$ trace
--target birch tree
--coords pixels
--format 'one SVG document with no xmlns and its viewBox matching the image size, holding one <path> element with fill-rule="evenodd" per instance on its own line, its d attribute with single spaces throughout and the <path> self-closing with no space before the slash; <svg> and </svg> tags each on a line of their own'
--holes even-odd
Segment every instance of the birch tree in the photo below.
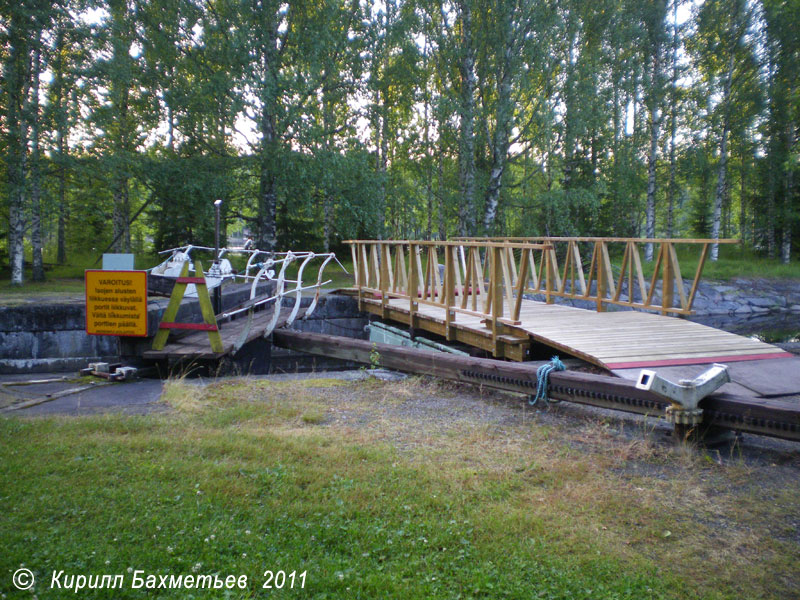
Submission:
<svg viewBox="0 0 800 600">
<path fill-rule="evenodd" d="M 679 63 L 680 37 L 679 39 L 680 27 L 678 21 L 678 9 L 680 5 L 680 0 L 672 0 L 672 33 L 670 54 L 671 64 L 671 69 L 669 95 L 670 102 L 669 119 L 669 179 L 667 187 L 667 212 L 666 235 L 667 239 L 673 237 L 675 195 L 677 191 L 677 146 L 676 142 L 677 132 L 678 102 L 679 93 L 678 82 L 680 71 Z"/>
<path fill-rule="evenodd" d="M 459 149 L 458 153 L 459 169 L 460 202 L 458 215 L 460 236 L 473 235 L 475 231 L 475 177 L 476 173 L 475 150 L 475 98 L 477 83 L 475 68 L 476 62 L 476 52 L 473 25 L 473 0 L 456 0 L 458 48 L 459 96 Z M 447 23 L 447 16 L 443 20 Z"/>
<path fill-rule="evenodd" d="M 40 90 L 39 80 L 41 75 L 42 65 L 42 48 L 41 31 L 33 38 L 33 47 L 30 68 L 31 87 L 27 110 L 27 118 L 29 122 L 30 140 L 30 166 L 29 170 L 30 188 L 30 207 L 32 263 L 32 281 L 43 281 L 45 278 L 43 260 L 42 221 L 42 192 L 40 139 L 41 117 L 39 94 Z"/>
<path fill-rule="evenodd" d="M 493 75 L 487 79 L 494 82 L 492 88 L 481 94 L 482 98 L 493 97 L 490 106 L 485 106 L 483 111 L 492 113 L 494 125 L 490 138 L 489 153 L 491 157 L 488 180 L 484 201 L 483 231 L 490 236 L 497 213 L 500 194 L 507 162 L 515 111 L 514 89 L 519 79 L 523 60 L 522 55 L 526 39 L 533 24 L 532 13 L 527 7 L 534 3 L 522 3 L 515 0 L 502 0 L 494 4 L 495 11 L 484 11 L 485 20 L 482 33 L 485 37 L 487 61 L 486 69 Z"/>
<path fill-rule="evenodd" d="M 666 24 L 667 0 L 656 0 L 645 4 L 644 13 L 644 28 L 647 34 L 649 61 L 649 87 L 647 104 L 649 116 L 649 132 L 650 140 L 647 164 L 648 171 L 647 180 L 646 217 L 645 237 L 655 238 L 656 204 L 656 186 L 658 153 L 663 101 L 664 97 L 663 64 L 663 50 L 666 38 Z M 653 244 L 648 242 L 645 246 L 645 260 L 652 261 L 653 257 Z"/>
<path fill-rule="evenodd" d="M 3 72 L 4 88 L 6 105 L 5 116 L 5 135 L 9 225 L 8 243 L 11 278 L 12 285 L 22 285 L 24 277 L 25 183 L 25 172 L 24 163 L 27 153 L 23 119 L 26 91 L 26 60 L 29 50 L 28 40 L 30 33 L 27 28 L 25 16 L 21 6 L 13 4 L 6 29 L 6 43 L 8 47 Z"/>
<path fill-rule="evenodd" d="M 719 0 L 708 0 L 699 9 L 696 47 L 698 52 L 698 66 L 707 78 L 711 92 L 719 92 L 719 101 L 712 115 L 718 123 L 718 160 L 711 227 L 711 238 L 719 239 L 722 220 L 722 208 L 727 189 L 727 166 L 729 155 L 729 140 L 735 103 L 734 93 L 738 90 L 736 74 L 737 66 L 752 65 L 752 47 L 747 37 L 748 29 L 751 23 L 752 14 L 746 0 L 734 0 L 730 3 Z M 718 260 L 719 244 L 712 244 L 710 255 L 712 261 Z"/>
<path fill-rule="evenodd" d="M 800 113 L 800 78 L 797 67 L 800 56 L 800 35 L 797 30 L 797 23 L 800 18 L 800 6 L 796 3 L 786 3 L 773 0 L 765 0 L 763 4 L 766 27 L 766 57 L 770 98 L 768 109 L 769 122 L 768 133 L 768 168 L 771 180 L 769 199 L 772 215 L 778 215 L 781 232 L 780 249 L 780 260 L 785 264 L 790 263 L 792 246 L 792 234 L 797 222 L 797 192 L 796 181 L 800 151 L 797 132 Z"/>
</svg>

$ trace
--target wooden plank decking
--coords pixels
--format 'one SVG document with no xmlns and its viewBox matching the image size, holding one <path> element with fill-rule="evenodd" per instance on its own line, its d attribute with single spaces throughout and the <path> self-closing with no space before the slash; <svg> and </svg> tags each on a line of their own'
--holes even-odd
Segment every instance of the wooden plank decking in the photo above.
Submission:
<svg viewBox="0 0 800 600">
<path fill-rule="evenodd" d="M 159 350 L 150 349 L 142 353 L 142 357 L 149 360 L 214 360 L 233 353 L 235 349 L 235 344 L 247 326 L 247 316 L 242 314 L 239 318 L 224 322 L 219 325 L 222 342 L 223 352 L 217 354 L 211 349 L 207 332 L 203 331 L 194 332 L 181 336 L 171 337 L 163 349 Z M 272 319 L 274 310 L 268 309 L 255 312 L 244 343 L 248 343 L 263 335 Z M 283 308 L 277 322 L 276 327 L 282 327 L 287 321 L 292 309 Z"/>
<path fill-rule="evenodd" d="M 599 312 L 523 299 L 521 304 L 518 326 L 504 326 L 505 342 L 534 340 L 609 370 L 761 360 L 792 357 L 792 355 L 772 345 L 681 319 L 634 311 Z M 469 342 L 469 338 L 491 338 L 492 332 L 483 317 L 456 313 L 450 327 L 456 331 L 452 338 Z M 405 299 L 387 299 L 384 310 L 380 299 L 364 297 L 362 307 L 370 312 L 409 324 L 409 301 Z M 418 327 L 438 333 L 445 325 L 445 309 L 421 303 L 414 314 Z M 507 302 L 503 313 L 511 313 Z"/>
</svg>

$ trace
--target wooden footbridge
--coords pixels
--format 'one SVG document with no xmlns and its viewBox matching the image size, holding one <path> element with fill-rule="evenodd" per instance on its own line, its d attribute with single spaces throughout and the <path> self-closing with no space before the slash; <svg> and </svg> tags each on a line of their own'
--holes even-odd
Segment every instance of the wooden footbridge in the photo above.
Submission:
<svg viewBox="0 0 800 600">
<path fill-rule="evenodd" d="M 547 390 L 555 398 L 650 415 L 675 408 L 656 393 L 637 389 L 635 382 L 643 366 L 672 381 L 694 378 L 711 363 L 727 363 L 731 381 L 704 400 L 702 424 L 800 440 L 800 359 L 771 345 L 704 326 L 677 317 L 690 315 L 711 240 L 682 240 L 603 238 L 463 239 L 444 242 L 359 240 L 349 242 L 355 270 L 355 285 L 347 291 L 357 297 L 360 310 L 477 348 L 505 361 L 444 355 L 361 340 L 279 328 L 293 320 L 299 303 L 285 319 L 279 304 L 258 318 L 270 326 L 233 321 L 222 329 L 221 348 L 208 350 L 203 343 L 179 342 L 178 347 L 147 351 L 144 358 L 185 357 L 217 359 L 236 351 L 251 339 L 242 332 L 256 331 L 257 337 L 271 333 L 275 345 L 299 351 L 359 362 L 373 362 L 377 346 L 382 366 L 526 393 L 537 389 L 536 368 L 544 363 L 524 362 L 548 357 L 550 352 L 572 356 L 612 372 L 614 376 L 571 371 L 553 375 Z M 684 282 L 676 248 L 681 243 L 699 248 L 699 258 L 692 280 Z M 657 258 L 647 271 L 641 262 L 641 244 L 657 245 Z M 578 301 L 589 309 L 554 303 L 558 297 Z M 688 424 L 680 414 L 675 427 Z M 238 311 L 256 308 L 253 300 Z"/>
<path fill-rule="evenodd" d="M 508 240 L 464 239 L 446 242 L 402 241 L 350 241 L 356 278 L 354 290 L 364 311 L 491 352 L 493 356 L 520 361 L 528 359 L 532 343 L 541 343 L 609 370 L 786 358 L 791 355 L 774 346 L 667 315 L 689 315 L 711 240 L 683 240 L 607 238 L 539 238 Z M 701 246 L 698 264 L 688 290 L 682 277 L 676 247 L 679 243 Z M 645 278 L 639 247 L 647 242 L 659 246 L 652 274 Z M 553 303 L 557 297 L 591 302 L 594 311 Z M 611 260 L 613 245 L 620 245 L 621 266 L 616 273 Z M 592 249 L 587 270 L 581 256 L 581 245 Z M 651 313 L 618 308 L 643 309 Z"/>
<path fill-rule="evenodd" d="M 692 315 L 692 306 L 712 240 L 584 238 L 473 239 L 446 241 L 350 241 L 356 281 L 353 290 L 363 311 L 487 351 L 494 357 L 521 362 L 534 358 L 532 351 L 538 344 L 538 359 L 542 358 L 542 345 L 563 356 L 568 354 L 612 372 L 616 377 L 567 372 L 564 384 L 551 383 L 549 390 L 561 399 L 645 414 L 656 414 L 664 408 L 656 395 L 642 396 L 634 386 L 644 367 L 671 381 L 692 380 L 714 363 L 726 363 L 730 380 L 704 401 L 703 424 L 800 440 L 800 358 L 772 345 L 677 318 Z M 389 366 L 425 373 L 524 392 L 530 389 L 536 373 L 522 364 L 517 368 L 506 362 L 488 361 L 494 365 L 462 365 L 454 371 L 435 367 L 433 359 L 400 356 L 388 346 L 382 348 Z M 358 350 L 348 341 L 341 350 L 335 340 L 293 339 L 288 331 L 284 342 L 293 348 L 358 360 Z M 684 281 L 676 247 L 683 244 L 700 250 L 692 280 Z M 641 245 L 650 243 L 657 252 L 651 271 L 646 271 L 641 260 Z M 577 300 L 587 309 L 554 303 L 557 298 Z M 591 256 L 585 264 L 582 255 Z"/>
</svg>

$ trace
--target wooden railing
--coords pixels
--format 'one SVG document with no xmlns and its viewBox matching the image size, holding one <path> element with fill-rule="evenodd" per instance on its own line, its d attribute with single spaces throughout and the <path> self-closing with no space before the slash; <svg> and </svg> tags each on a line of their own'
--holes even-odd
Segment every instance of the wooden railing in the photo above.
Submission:
<svg viewBox="0 0 800 600">
<path fill-rule="evenodd" d="M 658 311 L 665 315 L 690 315 L 710 245 L 714 243 L 731 244 L 740 242 L 732 239 L 670 239 L 575 237 L 537 237 L 533 238 L 492 238 L 488 241 L 512 244 L 515 248 L 520 244 L 547 245 L 546 261 L 540 256 L 537 263 L 534 249 L 522 249 L 519 258 L 514 250 L 507 249 L 509 264 L 521 264 L 518 273 L 512 268 L 515 278 L 520 273 L 529 274 L 524 289 L 525 293 L 545 295 L 548 302 L 554 297 L 586 300 L 595 303 L 597 311 L 603 311 L 607 304 Z M 694 276 L 687 288 L 683 278 L 676 249 L 676 245 L 696 245 L 701 247 Z M 653 244 L 656 258 L 651 275 L 646 278 L 642 263 L 641 247 L 645 244 Z M 586 250 L 592 248 L 587 270 L 581 253 L 581 246 Z M 455 238 L 457 243 L 471 243 L 476 240 L 487 241 L 486 238 Z M 622 256 L 619 268 L 612 265 L 611 255 Z"/>
<path fill-rule="evenodd" d="M 389 299 L 403 299 L 408 301 L 409 323 L 413 328 L 417 322 L 421 306 L 432 306 L 444 309 L 445 319 L 444 335 L 453 340 L 451 329 L 458 313 L 482 318 L 491 330 L 495 346 L 503 324 L 518 325 L 525 280 L 517 277 L 517 265 L 513 259 L 515 250 L 523 257 L 534 251 L 542 253 L 547 263 L 550 248 L 547 244 L 479 241 L 442 242 L 420 241 L 348 241 L 351 247 L 355 276 L 355 284 L 361 304 L 366 295 L 373 300 L 380 299 L 383 315 L 388 315 Z M 525 258 L 519 265 L 521 273 L 526 271 Z"/>
<path fill-rule="evenodd" d="M 511 324 L 518 323 L 522 294 L 541 294 L 549 304 L 557 297 L 591 301 L 600 312 L 609 304 L 658 311 L 663 314 L 690 315 L 710 244 L 714 243 L 731 244 L 739 240 L 611 238 L 581 237 L 542 237 L 538 238 L 460 238 L 447 242 L 400 240 L 351 240 L 350 244 L 359 298 L 366 294 L 379 298 L 384 306 L 390 298 L 408 299 L 412 321 L 421 303 L 446 309 L 448 330 L 457 312 Z M 700 253 L 693 280 L 685 285 L 676 249 L 679 244 L 699 245 Z M 656 258 L 651 273 L 646 278 L 642 263 L 641 246 L 649 243 L 656 246 Z M 585 263 L 582 254 L 590 248 L 592 258 Z M 504 298 L 505 302 L 494 302 L 495 298 Z M 616 265 L 612 263 L 612 255 L 618 260 Z"/>
</svg>

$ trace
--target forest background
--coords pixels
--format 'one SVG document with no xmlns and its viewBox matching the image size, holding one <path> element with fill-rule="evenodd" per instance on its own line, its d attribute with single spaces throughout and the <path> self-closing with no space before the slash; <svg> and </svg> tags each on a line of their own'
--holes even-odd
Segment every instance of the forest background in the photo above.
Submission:
<svg viewBox="0 0 800 600">
<path fill-rule="evenodd" d="M 443 239 L 452 235 L 739 237 L 748 251 L 789 262 L 798 247 L 798 112 L 800 108 L 800 0 L 291 0 L 0 0 L 0 59 L 3 75 L 0 109 L 0 261 L 13 285 L 28 278 L 43 279 L 45 261 L 58 263 L 107 250 L 142 253 L 187 243 L 213 244 L 213 201 L 221 198 L 226 233 L 252 232 L 261 249 L 337 249 L 346 238 Z"/>
</svg>

